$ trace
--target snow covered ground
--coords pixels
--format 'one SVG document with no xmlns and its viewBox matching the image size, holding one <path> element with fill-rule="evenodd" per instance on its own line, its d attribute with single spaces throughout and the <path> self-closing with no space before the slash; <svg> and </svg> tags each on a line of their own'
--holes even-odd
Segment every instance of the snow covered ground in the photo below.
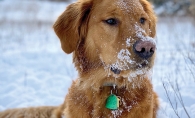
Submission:
<svg viewBox="0 0 195 118">
<path fill-rule="evenodd" d="M 68 3 L 41 1 L 11 1 L 0 1 L 0 111 L 10 108 L 15 108 L 33 106 L 58 105 L 62 103 L 72 80 L 76 78 L 77 73 L 72 62 L 72 55 L 66 55 L 61 49 L 59 41 L 52 28 L 52 25 L 56 19 L 64 10 Z M 159 94 L 161 107 L 158 118 L 177 118 L 174 112 L 178 113 L 181 118 L 187 118 L 185 111 L 177 98 L 181 94 L 184 106 L 191 118 L 195 118 L 195 32 L 195 26 L 193 19 L 177 17 L 178 18 L 159 18 L 157 33 L 157 49 L 158 53 L 154 69 L 153 79 L 152 79 L 155 91 Z M 172 102 L 172 107 L 166 94 L 163 84 L 164 84 Z M 174 91 L 171 87 L 171 82 L 175 88 L 178 84 L 178 90 Z M 174 107 L 175 111 L 171 108 Z M 179 92 L 180 94 L 174 94 Z"/>
</svg>

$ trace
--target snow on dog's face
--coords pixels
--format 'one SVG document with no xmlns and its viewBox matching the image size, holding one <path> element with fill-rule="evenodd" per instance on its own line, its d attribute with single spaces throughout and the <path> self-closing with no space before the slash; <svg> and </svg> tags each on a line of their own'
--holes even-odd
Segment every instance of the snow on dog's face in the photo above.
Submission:
<svg viewBox="0 0 195 118">
<path fill-rule="evenodd" d="M 75 58 L 75 63 L 77 68 L 80 72 L 84 72 L 90 70 L 94 68 L 102 67 L 107 70 L 111 70 L 115 74 L 121 74 L 130 72 L 138 70 L 146 67 L 151 69 L 155 55 L 155 40 L 153 39 L 155 35 L 156 19 L 153 12 L 152 8 L 146 0 L 81 0 L 69 6 L 65 12 L 60 16 L 54 25 L 54 28 L 57 34 L 61 41 L 62 47 L 65 52 L 68 53 L 74 52 Z"/>
<path fill-rule="evenodd" d="M 112 70 L 115 74 L 119 74 L 120 71 L 129 70 L 134 70 L 138 68 L 151 67 L 153 60 L 153 55 L 149 58 L 143 58 L 136 54 L 134 50 L 133 45 L 139 40 L 146 40 L 150 42 L 155 44 L 154 38 L 155 28 L 151 24 L 155 23 L 154 18 L 147 13 L 148 8 L 144 8 L 144 5 L 138 0 L 112 0 L 112 2 L 109 0 L 104 0 L 95 6 L 92 11 L 90 15 L 91 15 L 89 21 L 88 34 L 86 39 L 86 43 L 88 43 L 89 49 L 95 49 L 90 51 L 91 55 L 95 52 L 99 55 L 98 56 L 107 68 Z M 100 11 L 101 8 L 101 13 Z"/>
</svg>

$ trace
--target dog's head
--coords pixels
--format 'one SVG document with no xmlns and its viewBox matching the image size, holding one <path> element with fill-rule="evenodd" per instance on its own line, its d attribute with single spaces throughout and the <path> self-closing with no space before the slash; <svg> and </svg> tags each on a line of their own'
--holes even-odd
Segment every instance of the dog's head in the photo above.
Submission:
<svg viewBox="0 0 195 118">
<path fill-rule="evenodd" d="M 79 1 L 68 6 L 66 10 L 62 14 L 54 24 L 54 29 L 61 42 L 62 48 L 66 53 L 70 53 L 74 52 L 74 61 L 79 72 L 82 73 L 89 71 L 95 68 L 102 68 L 111 70 L 113 74 L 117 75 L 127 73 L 145 68 L 151 68 L 153 65 L 155 55 L 155 51 L 156 47 L 154 38 L 156 33 L 156 18 L 150 4 L 145 0 L 79 0 Z"/>
</svg>

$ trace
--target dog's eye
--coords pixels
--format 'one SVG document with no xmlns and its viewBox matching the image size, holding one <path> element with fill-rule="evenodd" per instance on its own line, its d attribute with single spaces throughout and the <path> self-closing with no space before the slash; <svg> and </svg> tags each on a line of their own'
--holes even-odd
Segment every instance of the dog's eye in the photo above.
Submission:
<svg viewBox="0 0 195 118">
<path fill-rule="evenodd" d="M 143 24 L 145 23 L 146 19 L 142 17 L 141 19 L 140 17 L 140 23 Z"/>
<path fill-rule="evenodd" d="M 106 23 L 110 25 L 116 25 L 118 23 L 117 19 L 113 18 L 112 18 L 105 20 Z"/>
</svg>

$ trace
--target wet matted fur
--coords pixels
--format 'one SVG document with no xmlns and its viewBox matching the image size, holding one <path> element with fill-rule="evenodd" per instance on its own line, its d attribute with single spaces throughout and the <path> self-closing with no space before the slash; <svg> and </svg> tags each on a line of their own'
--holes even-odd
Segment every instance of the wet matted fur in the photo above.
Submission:
<svg viewBox="0 0 195 118">
<path fill-rule="evenodd" d="M 62 48 L 66 54 L 73 53 L 73 61 L 78 72 L 78 77 L 72 84 L 63 104 L 58 107 L 44 107 L 44 109 L 36 108 L 32 109 L 38 112 L 34 112 L 29 108 L 25 109 L 17 109 L 5 111 L 0 113 L 0 117 L 9 118 L 9 114 L 12 114 L 13 118 L 24 118 L 24 115 L 19 117 L 16 113 L 23 111 L 27 113 L 35 113 L 31 118 L 41 118 L 41 115 L 50 112 L 45 118 L 59 118 L 63 117 L 70 118 L 136 118 L 156 118 L 158 107 L 158 98 L 152 87 L 151 76 L 152 68 L 154 64 L 155 54 L 155 39 L 154 39 L 156 32 L 156 17 L 149 2 L 145 0 L 79 0 L 75 3 L 70 4 L 58 19 L 53 26 L 56 33 L 60 40 Z M 105 107 L 106 100 L 110 94 L 114 94 L 120 98 L 120 104 L 118 110 L 110 110 Z M 152 44 L 151 54 L 140 54 L 145 51 L 144 45 L 147 49 Z"/>
</svg>

